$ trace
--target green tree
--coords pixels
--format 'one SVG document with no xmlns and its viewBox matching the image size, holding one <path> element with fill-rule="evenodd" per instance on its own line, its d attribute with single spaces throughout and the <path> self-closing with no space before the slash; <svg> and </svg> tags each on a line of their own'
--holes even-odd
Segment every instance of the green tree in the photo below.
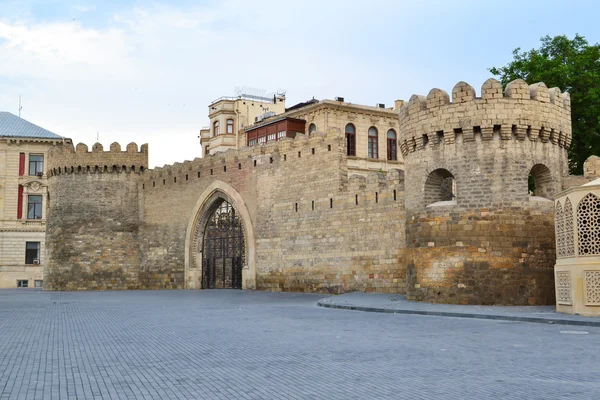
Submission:
<svg viewBox="0 0 600 400">
<path fill-rule="evenodd" d="M 570 172 L 579 175 L 583 173 L 583 162 L 591 155 L 600 155 L 600 44 L 589 45 L 586 39 L 578 34 L 571 40 L 564 35 L 554 37 L 546 36 L 542 38 L 540 48 L 522 52 L 520 48 L 513 50 L 513 60 L 505 66 L 489 68 L 490 72 L 499 77 L 504 86 L 512 80 L 520 78 L 530 84 L 543 81 L 548 87 L 558 87 L 569 92 L 571 97 L 572 127 L 573 135 L 572 142 L 569 152 L 569 164 Z"/>
</svg>

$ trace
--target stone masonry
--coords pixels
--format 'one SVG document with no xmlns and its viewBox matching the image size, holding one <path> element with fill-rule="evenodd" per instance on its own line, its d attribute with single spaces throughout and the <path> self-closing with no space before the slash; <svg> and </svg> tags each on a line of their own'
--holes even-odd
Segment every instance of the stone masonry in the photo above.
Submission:
<svg viewBox="0 0 600 400">
<path fill-rule="evenodd" d="M 553 304 L 554 296 L 553 266 L 555 258 L 552 196 L 563 188 L 567 172 L 567 152 L 571 139 L 569 95 L 541 84 L 528 85 L 522 81 L 511 82 L 503 92 L 501 84 L 491 78 L 483 84 L 481 97 L 476 97 L 474 88 L 461 81 L 450 95 L 434 88 L 427 97 L 414 95 L 399 111 L 399 143 L 405 170 L 395 169 L 358 176 L 349 171 L 344 132 L 332 131 L 241 148 L 147 171 L 147 147 L 130 144 L 123 153 L 115 143 L 107 153 L 96 144 L 90 153 L 84 145 L 53 150 L 49 155 L 49 191 L 51 196 L 48 227 L 48 266 L 45 272 L 46 287 L 51 290 L 201 288 L 204 232 L 211 212 L 223 199 L 233 206 L 243 225 L 245 247 L 242 287 L 248 289 L 340 293 L 355 290 L 406 294 L 410 299 L 450 303 L 489 304 Z M 535 187 L 531 193 L 527 181 L 532 178 Z"/>
<path fill-rule="evenodd" d="M 427 97 L 414 95 L 400 113 L 401 148 L 405 159 L 406 174 L 407 251 L 407 294 L 410 299 L 467 304 L 554 304 L 553 271 L 555 256 L 553 241 L 554 232 L 552 195 L 561 191 L 562 179 L 567 173 L 567 150 L 571 141 L 570 104 L 568 95 L 555 88 L 548 90 L 542 83 L 529 86 L 522 80 L 511 82 L 503 93 L 499 81 L 491 79 L 482 84 L 482 98 L 475 98 L 475 89 L 462 81 L 452 90 L 452 103 L 447 93 L 439 89 L 432 89 Z M 455 189 L 452 201 L 440 201 L 440 178 L 453 178 Z M 528 192 L 528 178 L 531 174 L 535 182 L 535 197 Z"/>
</svg>

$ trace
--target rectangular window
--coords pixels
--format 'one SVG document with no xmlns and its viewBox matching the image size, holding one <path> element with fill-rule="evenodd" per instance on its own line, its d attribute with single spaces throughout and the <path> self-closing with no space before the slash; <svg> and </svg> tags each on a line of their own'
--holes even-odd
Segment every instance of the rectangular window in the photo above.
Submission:
<svg viewBox="0 0 600 400">
<path fill-rule="evenodd" d="M 268 135 L 267 140 L 270 141 L 276 140 L 276 134 L 274 133 L 272 133 Z"/>
<path fill-rule="evenodd" d="M 28 195 L 28 210 L 27 219 L 42 219 L 42 195 Z"/>
<path fill-rule="evenodd" d="M 34 280 L 34 287 L 37 288 L 42 288 L 43 286 L 43 280 Z"/>
<path fill-rule="evenodd" d="M 30 176 L 34 176 L 36 175 L 41 176 L 43 173 L 43 168 L 44 156 L 42 155 L 30 155 L 29 158 L 29 174 Z"/>
<path fill-rule="evenodd" d="M 387 153 L 388 160 L 396 161 L 397 159 L 397 148 L 396 139 L 392 139 L 388 138 L 388 155 Z M 427 137 L 426 135 L 423 136 Z"/>
<path fill-rule="evenodd" d="M 28 280 L 17 280 L 17 287 L 20 288 L 27 288 L 28 286 Z"/>
<path fill-rule="evenodd" d="M 26 251 L 25 264 L 39 264 L 40 262 L 40 242 L 26 242 Z"/>
<path fill-rule="evenodd" d="M 355 134 L 350 133 L 346 133 L 347 147 L 347 155 L 350 156 L 356 156 L 355 145 Z"/>
<path fill-rule="evenodd" d="M 233 119 L 228 119 L 227 122 L 227 133 L 229 134 L 233 134 L 233 127 L 234 123 Z"/>
<path fill-rule="evenodd" d="M 377 139 L 377 137 L 370 137 L 372 136 L 368 137 L 368 157 L 371 158 L 378 158 Z"/>
<path fill-rule="evenodd" d="M 280 139 L 286 137 L 286 131 L 279 131 L 277 134 L 277 138 Z"/>
<path fill-rule="evenodd" d="M 255 145 L 257 142 L 257 140 L 255 139 L 251 139 L 250 141 L 249 139 L 248 145 L 251 146 Z"/>
<path fill-rule="evenodd" d="M 258 143 L 266 143 L 267 139 L 266 135 L 258 138 Z"/>
</svg>

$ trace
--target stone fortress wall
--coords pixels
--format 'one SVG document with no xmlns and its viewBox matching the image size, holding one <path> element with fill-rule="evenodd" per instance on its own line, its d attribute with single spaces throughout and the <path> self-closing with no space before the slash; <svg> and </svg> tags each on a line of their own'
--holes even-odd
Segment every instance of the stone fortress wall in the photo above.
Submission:
<svg viewBox="0 0 600 400">
<path fill-rule="evenodd" d="M 47 270 L 48 289 L 181 288 L 200 288 L 203 216 L 215 201 L 227 200 L 245 217 L 246 263 L 243 273 L 243 288 L 279 291 L 312 291 L 336 293 L 352 290 L 403 292 L 405 277 L 401 255 L 405 243 L 403 174 L 400 170 L 348 177 L 343 134 L 318 134 L 309 138 L 303 135 L 258 147 L 235 150 L 142 172 L 137 165 L 134 172 L 111 171 L 111 165 L 128 165 L 132 162 L 113 160 L 114 152 L 85 153 L 68 149 L 52 153 L 51 201 L 52 225 L 49 231 L 52 260 Z M 95 276 L 86 275 L 91 270 Z"/>
<path fill-rule="evenodd" d="M 406 201 L 408 249 L 406 262 L 408 271 L 407 288 L 408 297 L 417 300 L 474 304 L 554 304 L 553 268 L 555 259 L 553 209 L 552 196 L 562 190 L 562 178 L 567 175 L 567 150 L 571 142 L 570 97 L 556 88 L 547 89 L 543 82 L 529 86 L 522 80 L 510 82 L 503 93 L 501 84 L 492 78 L 483 84 L 479 99 L 470 85 L 460 81 L 452 90 L 452 103 L 447 93 L 439 89 L 432 89 L 427 97 L 414 95 L 400 111 L 400 139 L 406 167 Z M 444 193 L 442 182 L 453 180 L 453 192 L 449 197 Z M 535 197 L 528 192 L 528 178 L 531 173 L 535 183 Z"/>
<path fill-rule="evenodd" d="M 414 300 L 470 304 L 553 304 L 554 296 L 553 266 L 555 261 L 553 195 L 579 178 L 567 177 L 567 150 L 571 141 L 570 96 L 542 83 L 528 85 L 523 81 L 514 81 L 503 91 L 500 83 L 492 79 L 485 82 L 478 98 L 473 88 L 462 81 L 453 88 L 452 97 L 436 88 L 426 96 L 414 96 L 399 111 L 398 138 L 406 172 L 396 169 L 359 176 L 350 172 L 344 134 L 335 130 L 228 151 L 147 171 L 147 146 L 139 154 L 134 143 L 123 153 L 115 143 L 107 153 L 96 145 L 91 153 L 83 146 L 50 152 L 48 247 L 50 262 L 45 275 L 47 289 L 201 288 L 202 242 L 208 216 L 223 199 L 232 204 L 243 223 L 245 250 L 242 286 L 248 289 L 339 293 L 353 290 L 404 293 Z M 535 184 L 535 193 L 529 193 L 528 182 L 530 174 Z"/>
<path fill-rule="evenodd" d="M 119 289 L 133 289 L 139 287 L 139 254 L 138 241 L 139 219 L 139 202 L 138 185 L 141 175 L 148 166 L 148 147 L 144 144 L 139 152 L 136 143 L 129 144 L 124 152 L 116 142 L 112 144 L 109 151 L 103 151 L 102 145 L 96 143 L 90 152 L 85 144 L 78 144 L 76 149 L 70 144 L 53 148 L 49 152 L 47 171 L 49 176 L 48 183 L 49 198 L 47 232 L 47 262 L 44 268 L 45 289 L 50 290 Z"/>
</svg>

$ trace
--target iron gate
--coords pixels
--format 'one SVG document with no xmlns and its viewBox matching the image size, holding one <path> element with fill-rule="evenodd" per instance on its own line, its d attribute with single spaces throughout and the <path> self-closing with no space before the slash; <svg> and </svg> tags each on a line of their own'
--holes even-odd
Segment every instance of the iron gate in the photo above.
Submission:
<svg viewBox="0 0 600 400">
<path fill-rule="evenodd" d="M 223 201 L 211 216 L 207 224 L 203 238 L 202 265 L 202 285 L 203 289 L 225 288 L 242 289 L 242 270 L 245 254 L 243 228 L 241 221 L 234 208 L 227 201 Z"/>
</svg>

